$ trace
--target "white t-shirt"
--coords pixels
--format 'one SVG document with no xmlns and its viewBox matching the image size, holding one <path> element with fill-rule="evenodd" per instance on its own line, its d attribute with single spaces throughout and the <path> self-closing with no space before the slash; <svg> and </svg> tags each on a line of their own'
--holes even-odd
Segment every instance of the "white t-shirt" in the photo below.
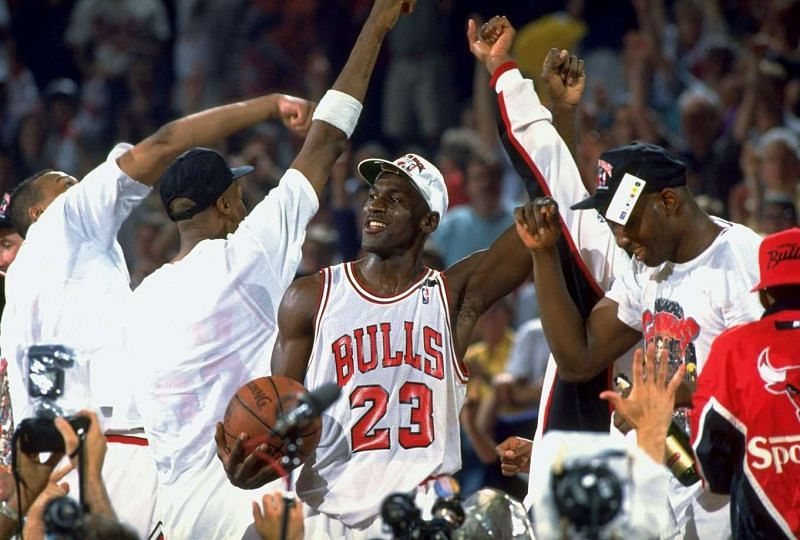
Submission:
<svg viewBox="0 0 800 540">
<path fill-rule="evenodd" d="M 121 429 L 140 426 L 141 422 L 130 408 L 130 393 L 126 383 L 116 375 L 125 343 L 124 315 L 131 295 L 129 273 L 116 237 L 122 223 L 138 203 L 150 192 L 150 188 L 131 179 L 117 166 L 116 159 L 132 146 L 119 143 L 108 155 L 106 161 L 93 170 L 80 182 L 55 199 L 29 229 L 25 240 L 6 276 L 6 304 L 0 328 L 0 347 L 9 364 L 9 377 L 14 415 L 17 421 L 32 414 L 25 375 L 27 347 L 36 344 L 61 344 L 74 349 L 80 363 L 90 364 L 91 380 L 89 389 L 65 388 L 67 394 L 81 391 L 92 398 L 86 406 L 112 406 L 117 411 L 112 419 L 105 422 L 105 427 Z"/>
<path fill-rule="evenodd" d="M 648 267 L 634 259 L 629 269 L 616 280 L 606 296 L 618 303 L 617 316 L 623 323 L 643 333 L 645 345 L 651 341 L 668 350 L 670 364 L 676 366 L 684 362 L 687 367 L 687 379 L 701 372 L 712 343 L 717 336 L 730 327 L 759 319 L 763 311 L 757 293 L 749 292 L 758 281 L 758 253 L 761 237 L 747 227 L 712 217 L 723 229 L 709 247 L 691 261 L 680 263 L 666 262 L 657 267 Z M 682 515 L 687 505 L 703 491 L 699 483 L 687 489 L 671 478 L 670 504 L 676 515 Z"/>
<path fill-rule="evenodd" d="M 722 230 L 710 246 L 695 258 L 685 263 L 666 262 L 657 267 L 649 267 L 633 259 L 629 269 L 620 276 L 606 296 L 618 304 L 617 315 L 622 322 L 643 334 L 646 343 L 654 340 L 657 345 L 670 347 L 670 363 L 681 361 L 687 364 L 687 376 L 699 374 L 714 339 L 725 330 L 735 325 L 757 320 L 763 312 L 757 293 L 749 292 L 758 281 L 758 253 L 761 237 L 747 227 L 712 217 Z"/>
<path fill-rule="evenodd" d="M 277 335 L 277 312 L 281 298 L 294 277 L 299 261 L 307 224 L 318 208 L 318 197 L 302 172 L 290 168 L 280 182 L 227 239 L 203 240 L 182 260 L 163 266 L 146 278 L 133 294 L 134 361 L 138 376 L 137 400 L 156 460 L 161 484 L 173 484 L 187 469 L 216 465 L 214 437 L 215 423 L 222 419 L 228 402 L 240 386 L 253 378 L 270 375 L 271 352 Z"/>
</svg>

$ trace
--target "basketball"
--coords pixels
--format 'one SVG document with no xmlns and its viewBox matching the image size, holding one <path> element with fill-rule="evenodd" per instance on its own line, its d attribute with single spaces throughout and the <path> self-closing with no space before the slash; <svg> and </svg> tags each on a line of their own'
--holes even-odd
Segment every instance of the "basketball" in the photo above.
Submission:
<svg viewBox="0 0 800 540">
<path fill-rule="evenodd" d="M 287 449 L 283 440 L 273 435 L 270 430 L 281 416 L 298 405 L 299 397 L 306 393 L 306 389 L 297 381 L 283 376 L 268 376 L 254 379 L 241 386 L 228 403 L 223 420 L 225 439 L 229 449 L 233 448 L 237 438 L 242 433 L 246 433 L 248 438 L 244 445 L 245 454 L 249 455 L 257 447 L 265 443 L 269 446 L 267 453 L 270 458 L 278 460 L 286 453 Z M 298 457 L 302 463 L 314 450 L 319 442 L 321 434 L 321 420 L 316 418 L 298 434 L 301 443 Z"/>
</svg>

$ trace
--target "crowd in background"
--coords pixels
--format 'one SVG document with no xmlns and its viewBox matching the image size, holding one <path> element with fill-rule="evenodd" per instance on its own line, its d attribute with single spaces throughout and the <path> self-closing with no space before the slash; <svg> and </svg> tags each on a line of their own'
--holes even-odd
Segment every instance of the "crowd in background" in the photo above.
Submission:
<svg viewBox="0 0 800 540">
<path fill-rule="evenodd" d="M 576 156 L 583 179 L 592 184 L 601 151 L 639 139 L 668 147 L 688 163 L 690 187 L 709 213 L 748 225 L 764 235 L 796 225 L 800 190 L 800 0 L 548 0 L 544 2 L 421 0 L 412 16 L 401 19 L 386 42 L 365 107 L 368 112 L 333 171 L 328 194 L 308 231 L 299 274 L 308 274 L 330 264 L 359 257 L 360 211 L 368 187 L 354 171 L 363 156 L 390 158 L 405 150 L 414 150 L 436 162 L 449 188 L 450 210 L 430 241 L 429 264 L 441 268 L 488 244 L 512 223 L 512 209 L 525 195 L 497 138 L 495 100 L 486 71 L 475 66 L 463 37 L 467 16 L 505 14 L 519 30 L 515 53 L 525 74 L 536 77 L 549 47 L 570 49 L 585 59 L 589 85 L 580 110 Z M 43 167 L 63 170 L 79 178 L 100 161 L 116 141 L 139 141 L 166 121 L 213 105 L 277 90 L 317 101 L 331 84 L 372 4 L 365 0 L 293 0 L 7 0 L 0 3 L 0 189 L 5 192 Z M 473 335 L 476 343 L 466 356 L 474 376 L 465 413 L 465 428 L 495 435 L 496 442 L 512 434 L 532 434 L 547 353 L 530 284 L 488 313 Z M 224 150 L 232 165 L 252 164 L 257 171 L 241 180 L 249 207 L 276 184 L 300 144 L 279 125 L 265 124 L 229 140 Z M 134 285 L 171 258 L 177 246 L 177 233 L 155 194 L 136 210 L 120 234 Z M 466 491 L 491 482 L 496 457 L 476 445 L 464 449 Z"/>
</svg>

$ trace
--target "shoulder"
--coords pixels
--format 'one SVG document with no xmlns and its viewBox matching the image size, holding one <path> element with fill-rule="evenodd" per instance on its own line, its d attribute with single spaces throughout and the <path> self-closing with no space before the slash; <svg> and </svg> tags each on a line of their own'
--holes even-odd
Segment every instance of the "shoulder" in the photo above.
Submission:
<svg viewBox="0 0 800 540">
<path fill-rule="evenodd" d="M 315 301 L 319 299 L 324 281 L 323 273 L 325 269 L 310 275 L 301 277 L 294 280 L 286 291 L 281 304 L 293 304 L 299 307 L 311 301 Z"/>
</svg>

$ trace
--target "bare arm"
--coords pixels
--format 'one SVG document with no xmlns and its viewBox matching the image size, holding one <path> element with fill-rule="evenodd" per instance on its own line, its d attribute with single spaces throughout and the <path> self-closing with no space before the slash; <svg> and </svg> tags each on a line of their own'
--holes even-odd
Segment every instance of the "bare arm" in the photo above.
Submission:
<svg viewBox="0 0 800 540">
<path fill-rule="evenodd" d="M 570 55 L 566 50 L 559 51 L 553 47 L 548 53 L 544 61 L 541 77 L 551 101 L 551 110 L 553 114 L 553 125 L 569 149 L 574 159 L 576 155 L 577 140 L 576 129 L 576 112 L 585 88 L 586 77 L 584 69 L 584 62 L 574 55 Z M 587 186 L 588 191 L 594 186 Z"/>
<path fill-rule="evenodd" d="M 417 0 L 376 0 L 345 66 L 331 89 L 345 93 L 363 103 L 369 81 L 384 38 L 403 12 L 412 12 Z M 344 149 L 347 138 L 345 133 L 324 121 L 314 120 L 307 138 L 291 167 L 300 171 L 307 177 L 319 195 L 324 186 L 334 163 Z"/>
<path fill-rule="evenodd" d="M 269 119 L 281 118 L 284 111 L 290 117 L 283 117 L 287 124 L 300 130 L 310 119 L 311 106 L 306 101 L 278 94 L 271 94 L 249 100 L 208 109 L 170 122 L 142 141 L 118 158 L 118 164 L 127 175 L 141 183 L 148 185 L 155 185 L 174 158 L 186 150 L 195 146 L 207 146 L 243 129 Z"/>
<path fill-rule="evenodd" d="M 454 342 L 457 355 L 463 356 L 477 319 L 498 300 L 511 292 L 524 282 L 531 272 L 532 265 L 530 256 L 511 226 L 495 241 L 489 249 L 474 254 L 455 264 L 446 271 L 448 287 L 449 303 L 454 322 Z"/>
<path fill-rule="evenodd" d="M 630 348 L 641 338 L 641 334 L 623 323 L 617 317 L 617 304 L 607 298 L 600 299 L 585 323 L 570 296 L 562 273 L 556 245 L 560 231 L 557 204 L 551 199 L 542 197 L 515 211 L 517 230 L 525 245 L 531 250 L 543 329 L 558 367 L 560 377 L 569 382 L 578 382 L 588 380 L 599 373 Z"/>
<path fill-rule="evenodd" d="M 314 340 L 314 320 L 317 312 L 322 284 L 322 275 L 318 273 L 297 280 L 287 290 L 281 302 L 278 313 L 278 336 L 272 355 L 272 374 L 288 377 L 303 383 Z"/>
</svg>

